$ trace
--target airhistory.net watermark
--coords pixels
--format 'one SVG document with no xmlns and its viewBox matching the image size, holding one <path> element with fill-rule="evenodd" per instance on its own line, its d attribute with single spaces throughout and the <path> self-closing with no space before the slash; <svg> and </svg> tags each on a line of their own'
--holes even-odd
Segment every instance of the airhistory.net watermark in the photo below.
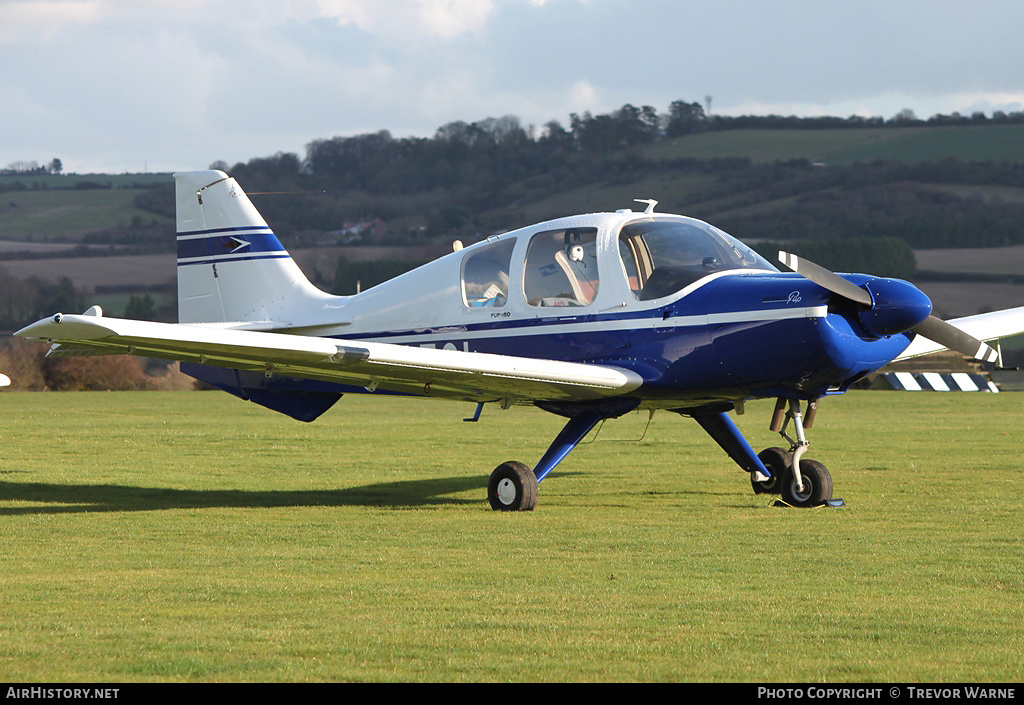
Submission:
<svg viewBox="0 0 1024 705">
<path fill-rule="evenodd" d="M 100 687 L 78 688 L 46 687 L 33 686 L 29 687 L 10 687 L 6 688 L 5 699 L 58 699 L 73 700 L 96 699 L 117 699 L 120 688 L 104 688 Z"/>
</svg>

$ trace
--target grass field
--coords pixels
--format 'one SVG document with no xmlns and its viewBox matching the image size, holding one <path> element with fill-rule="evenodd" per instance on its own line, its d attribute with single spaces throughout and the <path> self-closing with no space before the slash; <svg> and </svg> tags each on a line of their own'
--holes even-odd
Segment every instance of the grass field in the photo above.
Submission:
<svg viewBox="0 0 1024 705">
<path fill-rule="evenodd" d="M 787 130 L 751 129 L 700 133 L 655 144 L 645 148 L 645 155 L 654 158 L 689 158 L 704 159 L 738 157 L 749 157 L 755 164 L 799 158 L 836 165 L 847 165 L 882 160 L 893 160 L 910 163 L 955 158 L 964 161 L 1024 161 L 1024 125 L 987 125 L 956 127 L 933 127 L 858 129 Z"/>
<path fill-rule="evenodd" d="M 4 393 L 4 461 L 0 477 L 0 679 L 11 682 L 224 681 L 1020 681 L 1024 671 L 1024 547 L 1021 540 L 1024 395 L 859 392 L 825 402 L 812 433 L 812 455 L 829 465 L 847 508 L 800 510 L 772 507 L 691 421 L 662 412 L 639 443 L 646 417 L 632 416 L 606 425 L 595 442 L 581 446 L 543 483 L 536 512 L 494 514 L 483 497 L 487 473 L 505 459 L 535 462 L 560 425 L 558 418 L 530 409 L 486 410 L 480 424 L 461 424 L 469 405 L 348 397 L 315 424 L 300 424 L 220 393 Z M 758 448 L 777 443 L 766 428 L 771 404 L 753 403 L 738 421 Z"/>
<path fill-rule="evenodd" d="M 133 201 L 140 191 L 135 189 L 65 190 L 42 190 L 5 193 L 0 201 L 0 239 L 15 242 L 39 242 L 74 243 L 84 234 L 92 231 L 129 225 L 135 217 L 144 222 L 167 220 L 137 207 Z"/>
</svg>

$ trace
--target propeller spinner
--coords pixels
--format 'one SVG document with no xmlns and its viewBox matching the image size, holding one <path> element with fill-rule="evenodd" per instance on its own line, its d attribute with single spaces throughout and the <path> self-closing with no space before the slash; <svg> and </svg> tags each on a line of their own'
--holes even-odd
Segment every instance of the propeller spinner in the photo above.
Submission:
<svg viewBox="0 0 1024 705">
<path fill-rule="evenodd" d="M 983 342 L 931 314 L 931 301 L 918 289 L 903 280 L 875 278 L 860 286 L 810 261 L 780 250 L 779 258 L 782 263 L 818 285 L 866 308 L 859 316 L 861 323 L 874 335 L 882 336 L 907 331 L 911 331 L 953 350 L 981 361 L 994 362 L 998 356 L 995 350 Z"/>
</svg>

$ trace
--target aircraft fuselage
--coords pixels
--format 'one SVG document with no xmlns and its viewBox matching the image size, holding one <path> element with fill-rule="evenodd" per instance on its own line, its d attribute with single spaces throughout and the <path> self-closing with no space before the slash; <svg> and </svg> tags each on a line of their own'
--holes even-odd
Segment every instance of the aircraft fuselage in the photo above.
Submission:
<svg viewBox="0 0 1024 705">
<path fill-rule="evenodd" d="M 908 335 L 876 336 L 838 306 L 830 292 L 796 273 L 782 273 L 727 234 L 692 218 L 624 212 L 562 218 L 486 239 L 356 295 L 332 298 L 294 324 L 294 331 L 339 338 L 610 365 L 628 369 L 642 376 L 641 406 L 667 408 L 769 396 L 807 399 L 845 390 L 854 381 L 894 359 L 910 342 Z M 339 392 L 367 392 L 363 389 L 332 385 Z"/>
</svg>

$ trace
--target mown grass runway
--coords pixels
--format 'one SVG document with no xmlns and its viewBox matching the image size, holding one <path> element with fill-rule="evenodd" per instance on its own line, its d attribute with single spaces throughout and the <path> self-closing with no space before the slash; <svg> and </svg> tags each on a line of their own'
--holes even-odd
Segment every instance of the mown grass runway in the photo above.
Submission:
<svg viewBox="0 0 1024 705">
<path fill-rule="evenodd" d="M 320 421 L 303 425 L 220 393 L 3 393 L 3 462 L 0 466 L 0 679 L 13 682 L 220 681 L 1021 681 L 1024 646 L 1024 492 L 1024 394 L 855 393 L 822 402 L 809 455 L 828 464 L 847 509 L 775 509 L 690 420 L 660 412 L 641 442 L 646 415 L 607 423 L 595 442 L 580 446 L 541 486 L 539 509 L 530 513 L 494 514 L 484 498 L 487 473 L 505 459 L 536 462 L 561 420 L 533 409 L 486 410 L 480 424 L 461 423 L 473 407 L 443 402 L 346 397 Z M 762 401 L 737 420 L 757 448 L 778 443 L 767 427 L 772 403 Z"/>
</svg>

